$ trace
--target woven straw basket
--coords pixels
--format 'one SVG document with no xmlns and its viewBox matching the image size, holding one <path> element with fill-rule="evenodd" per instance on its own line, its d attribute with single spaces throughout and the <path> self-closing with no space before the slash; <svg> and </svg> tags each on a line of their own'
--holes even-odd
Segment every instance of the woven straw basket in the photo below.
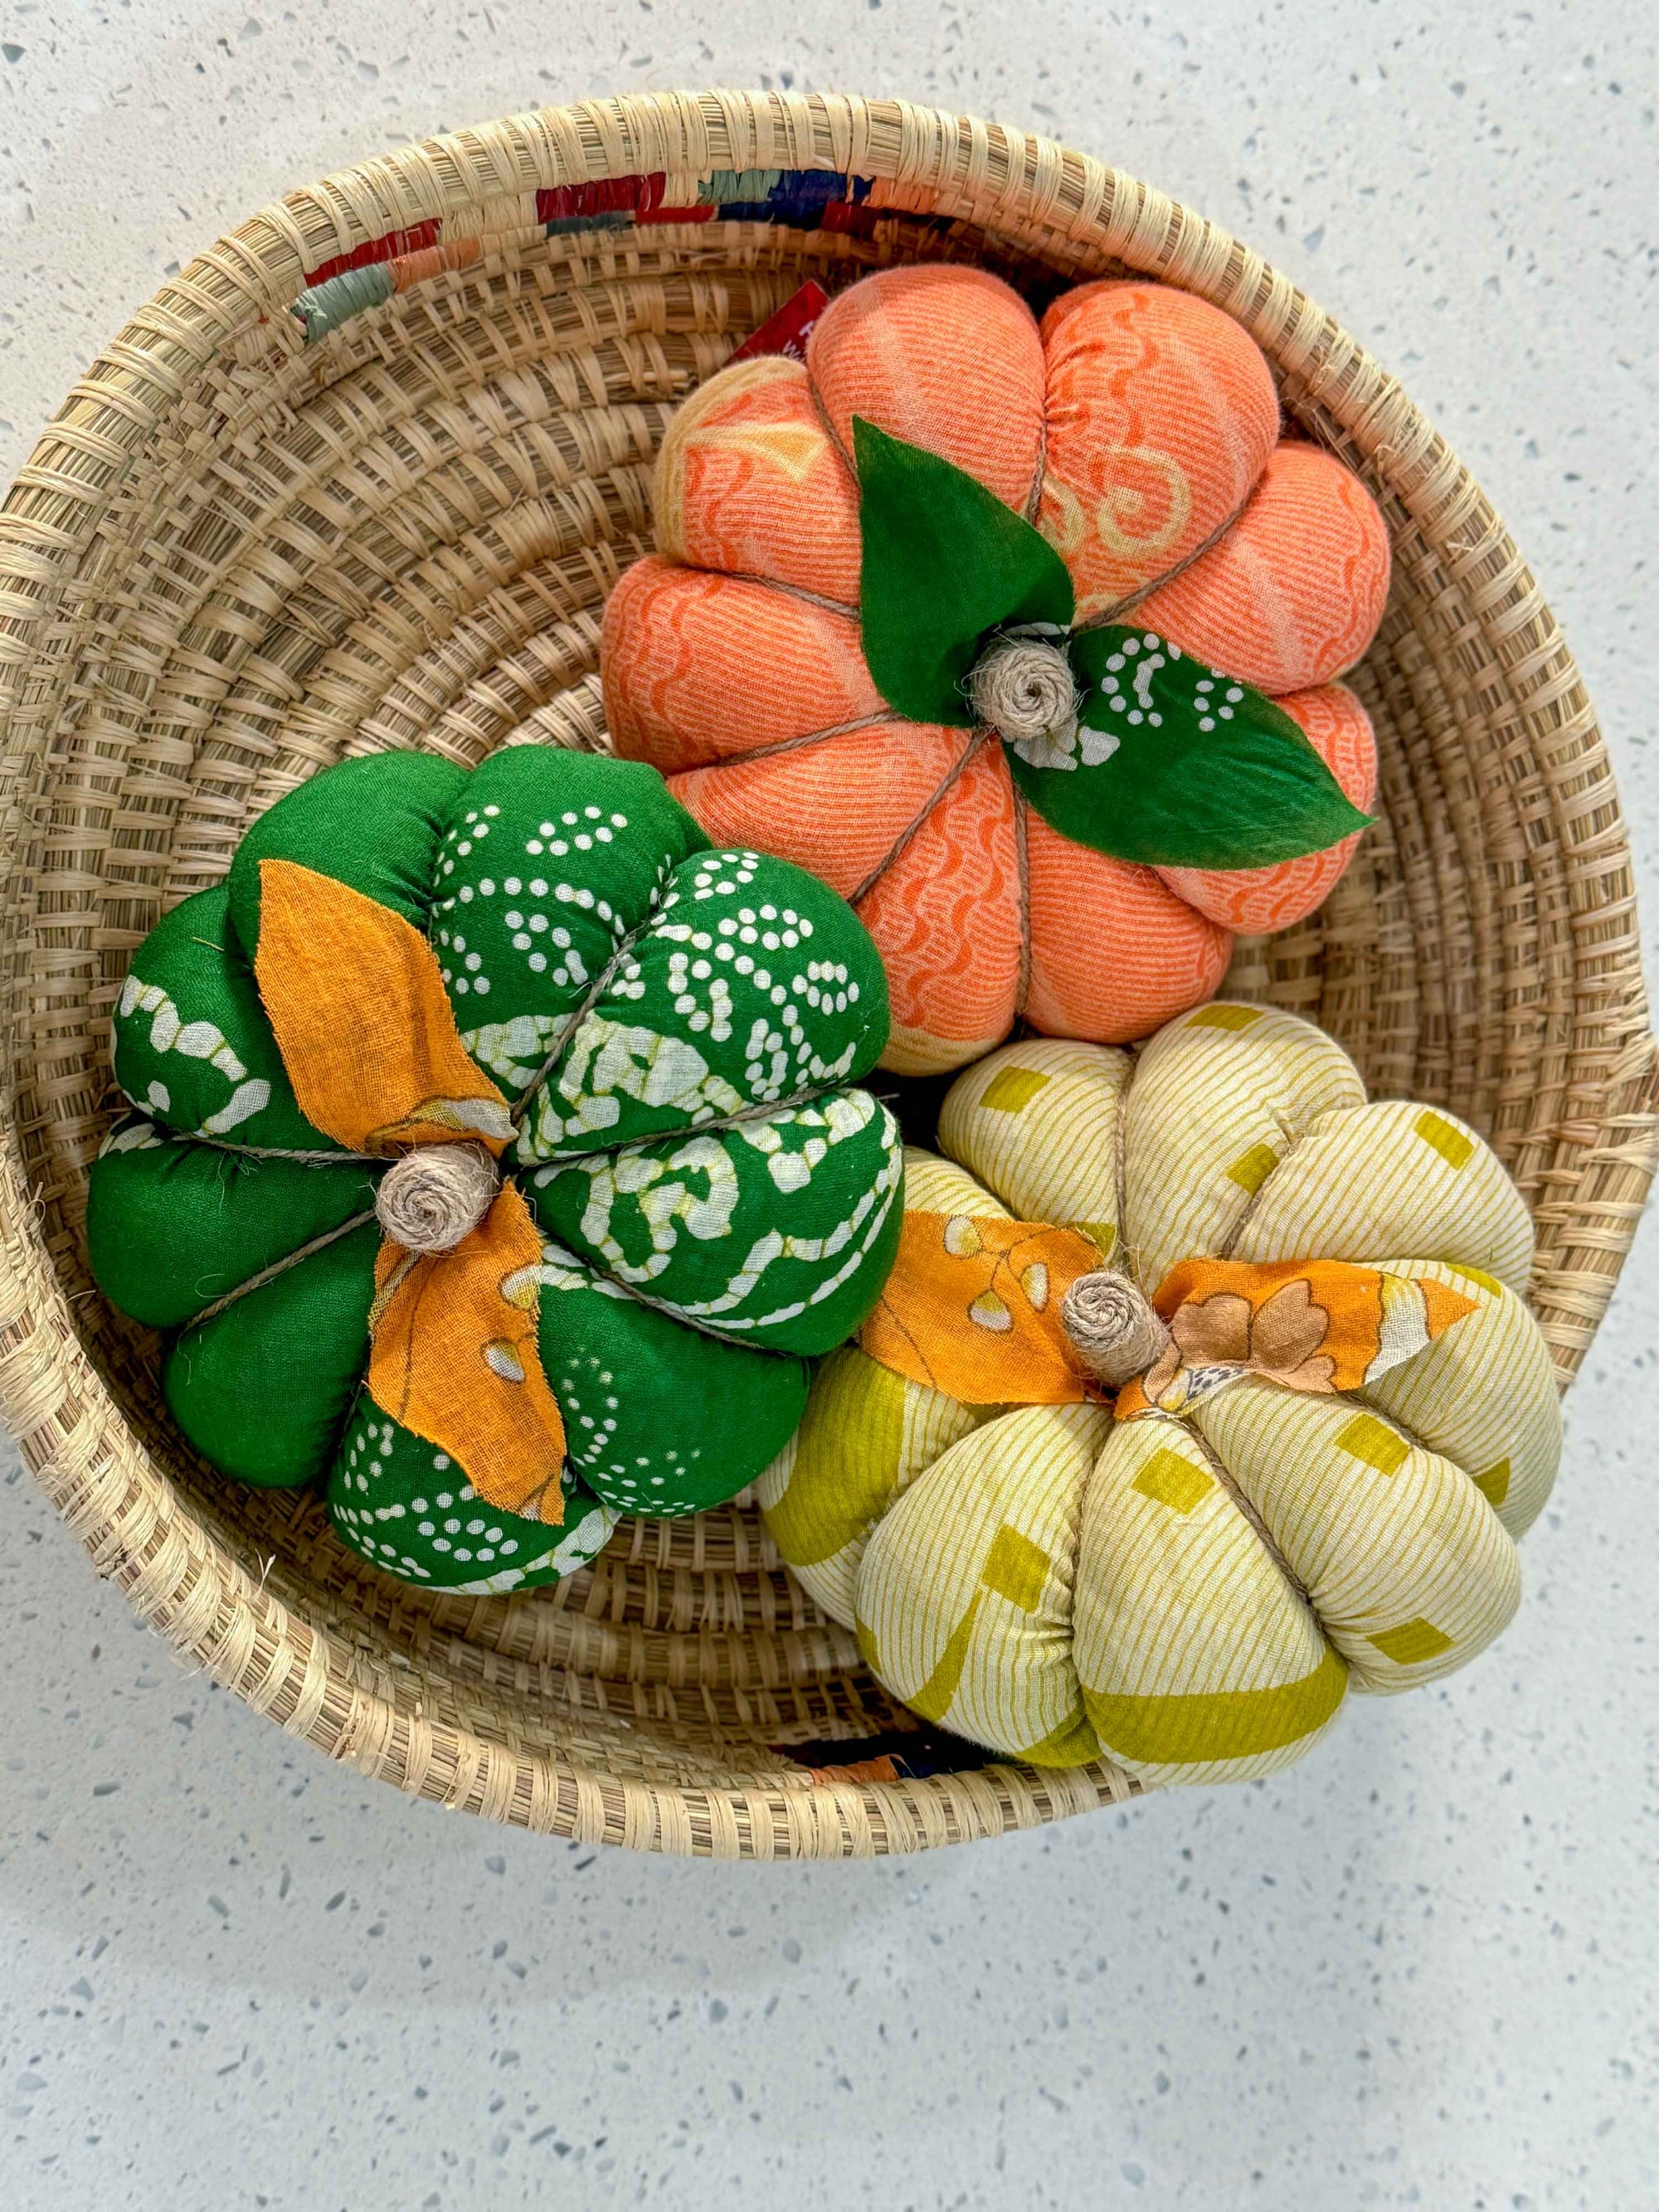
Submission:
<svg viewBox="0 0 1659 2212">
<path fill-rule="evenodd" d="M 594 666 L 604 597 L 649 537 L 649 464 L 673 404 L 809 276 L 834 286 L 890 259 L 973 258 L 1042 296 L 1072 276 L 1146 271 L 1194 290 L 1234 315 L 1265 349 L 1295 420 L 1364 476 L 1388 515 L 1396 556 L 1393 606 L 1358 682 L 1382 739 L 1382 802 L 1358 860 L 1323 913 L 1285 937 L 1242 943 L 1229 987 L 1320 1019 L 1353 1052 L 1374 1091 L 1445 1102 L 1492 1136 L 1537 1219 L 1536 1309 L 1565 1384 L 1589 1343 L 1631 1238 L 1654 1161 L 1654 1056 L 1638 966 L 1629 849 L 1605 752 L 1571 653 L 1492 508 L 1440 437 L 1346 332 L 1240 243 L 1143 185 L 1041 139 L 893 101 L 714 94 L 614 100 L 526 115 L 379 157 L 259 213 L 167 283 L 76 386 L 12 490 L 0 520 L 0 927 L 6 1009 L 0 1203 L 0 1395 L 26 1456 L 98 1568 L 174 1646 L 293 1735 L 410 1793 L 527 1828 L 662 1850 L 754 1858 L 898 1852 L 1037 1824 L 1134 1794 L 1109 1765 L 1055 1774 L 1000 1764 L 902 1778 L 821 1747 L 907 1725 L 860 1668 L 852 1640 L 792 1587 L 747 1503 L 688 1521 L 623 1526 L 609 1552 L 557 1589 L 513 1600 L 425 1595 L 365 1572 L 331 1539 L 315 1496 L 242 1491 L 192 1462 L 159 1410 L 154 1340 L 106 1310 L 89 1283 L 80 1234 L 87 1176 L 106 1119 L 106 1018 L 133 949 L 168 905 L 221 876 L 251 817 L 341 754 L 422 745 L 470 765 L 503 743 L 604 746 Z"/>
</svg>

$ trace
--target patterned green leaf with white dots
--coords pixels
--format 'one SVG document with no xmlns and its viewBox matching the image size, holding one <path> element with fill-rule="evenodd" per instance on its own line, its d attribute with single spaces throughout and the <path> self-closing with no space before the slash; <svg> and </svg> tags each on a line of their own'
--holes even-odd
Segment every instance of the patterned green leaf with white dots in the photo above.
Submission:
<svg viewBox="0 0 1659 2212">
<path fill-rule="evenodd" d="M 1033 807 L 1061 836 L 1120 859 L 1146 865 L 1233 870 L 1267 866 L 1326 849 L 1365 825 L 1370 817 L 1352 804 L 1318 753 L 1288 714 L 1266 696 L 1223 676 L 1154 634 L 1124 625 L 1109 625 L 1074 634 L 1068 648 L 1080 696 L 1079 726 L 1073 734 L 1004 747 L 1012 774 Z"/>
<path fill-rule="evenodd" d="M 506 1595 L 556 1582 L 592 1559 L 608 1540 L 618 1517 L 566 1471 L 563 1524 L 550 1526 L 484 1505 L 448 1456 L 385 1414 L 363 1391 L 347 1426 L 329 1486 L 328 1502 L 331 1524 L 340 1540 L 374 1566 L 422 1587 L 477 1595 Z"/>
<path fill-rule="evenodd" d="M 868 1093 L 855 1089 L 729 1128 L 540 1167 L 526 1174 L 522 1187 L 544 1231 L 614 1279 L 703 1328 L 753 1345 L 815 1357 L 842 1340 L 867 1313 L 893 1261 L 901 1221 L 902 1146 L 894 1117 Z"/>
<path fill-rule="evenodd" d="M 229 927 L 228 885 L 222 884 L 181 902 L 148 935 L 124 981 L 112 1019 L 112 1060 L 117 1083 L 132 1103 L 172 1130 L 259 1149 L 332 1151 L 339 1147 L 301 1114 L 246 957 Z"/>
<path fill-rule="evenodd" d="M 873 945 L 850 908 L 828 888 L 790 864 L 748 852 L 705 852 L 680 863 L 669 879 L 648 930 L 638 939 L 572 1040 L 557 1071 L 531 1103 L 517 1156 L 526 1164 L 627 1143 L 750 1111 L 855 1080 L 875 1064 L 889 1032 L 885 978 Z"/>
</svg>

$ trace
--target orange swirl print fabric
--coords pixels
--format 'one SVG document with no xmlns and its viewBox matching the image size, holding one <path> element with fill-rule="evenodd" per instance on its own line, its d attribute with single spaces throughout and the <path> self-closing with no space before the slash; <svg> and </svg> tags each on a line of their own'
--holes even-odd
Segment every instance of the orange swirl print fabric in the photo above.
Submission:
<svg viewBox="0 0 1659 2212">
<path fill-rule="evenodd" d="M 1146 283 L 1107 282 L 1081 286 L 1051 306 L 1043 320 L 1048 432 L 1045 476 L 1038 525 L 1066 560 L 1076 586 L 1079 622 L 1101 614 L 1185 562 L 1240 509 L 1263 473 L 1279 436 L 1279 403 L 1265 358 L 1243 331 L 1219 309 L 1171 288 Z"/>
</svg>

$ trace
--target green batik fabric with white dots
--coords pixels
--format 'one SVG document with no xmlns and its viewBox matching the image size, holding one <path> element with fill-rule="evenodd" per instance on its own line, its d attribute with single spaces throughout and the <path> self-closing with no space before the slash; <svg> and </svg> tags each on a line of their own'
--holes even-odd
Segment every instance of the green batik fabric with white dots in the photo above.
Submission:
<svg viewBox="0 0 1659 2212">
<path fill-rule="evenodd" d="M 149 933 L 123 983 L 112 1020 L 113 1066 L 118 1085 L 132 1103 L 155 1121 L 180 1133 L 249 1148 L 335 1152 L 340 1148 L 301 1114 L 257 989 L 252 968 L 230 927 L 228 885 L 222 884 L 181 902 Z"/>
<path fill-rule="evenodd" d="M 386 1571 L 429 1587 L 510 1589 L 556 1579 L 596 1549 L 605 1515 L 695 1511 L 731 1495 L 780 1450 L 801 1416 L 811 1358 L 857 1328 L 890 1267 L 902 1218 L 898 1132 L 883 1106 L 854 1086 L 885 1044 L 888 1006 L 878 957 L 848 908 L 800 870 L 752 853 L 717 853 L 653 770 L 600 757 L 526 747 L 499 754 L 471 775 L 432 757 L 399 753 L 347 763 L 301 786 L 249 830 L 225 884 L 176 908 L 141 947 L 116 1016 L 116 1075 L 145 1118 L 121 1125 L 94 1173 L 90 1224 L 94 1271 L 117 1304 L 170 1331 L 167 1397 L 184 1431 L 217 1464 L 256 1482 L 306 1481 L 332 1462 L 329 1505 L 341 1539 Z M 351 1392 L 366 1359 L 374 1230 L 352 1231 L 192 1328 L 215 1299 L 371 1206 L 379 1164 L 351 1162 L 301 1116 L 253 981 L 261 859 L 286 858 L 348 884 L 428 931 L 465 1047 L 521 1111 L 520 1140 L 505 1159 L 544 1232 L 538 1331 L 544 1366 L 566 1419 L 570 1494 L 563 1530 L 495 1512 L 482 1532 L 438 1521 L 434 1449 Z M 319 1358 L 295 1358 L 313 1330 Z"/>
<path fill-rule="evenodd" d="M 564 1521 L 555 1528 L 498 1511 L 482 1503 L 448 1456 L 385 1415 L 364 1391 L 360 1397 L 345 1433 L 329 1497 L 332 1524 L 341 1540 L 375 1566 L 411 1582 L 471 1595 L 503 1595 L 562 1577 L 590 1561 L 610 1539 L 619 1515 L 590 1493 L 568 1468 L 564 1479 Z"/>
</svg>

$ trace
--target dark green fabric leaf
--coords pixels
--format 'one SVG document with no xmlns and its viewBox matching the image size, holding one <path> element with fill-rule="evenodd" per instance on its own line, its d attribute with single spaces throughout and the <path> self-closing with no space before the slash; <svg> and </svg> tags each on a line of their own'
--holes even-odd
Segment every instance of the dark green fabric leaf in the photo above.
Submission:
<svg viewBox="0 0 1659 2212">
<path fill-rule="evenodd" d="M 182 1330 L 170 1346 L 161 1376 L 167 1404 L 187 1438 L 204 1457 L 228 1474 L 256 1486 L 295 1486 L 312 1480 L 328 1468 L 368 1359 L 369 1314 L 380 1231 L 373 1220 L 242 1297 L 200 1326 Z"/>
<path fill-rule="evenodd" d="M 975 478 L 939 457 L 896 438 L 855 416 L 853 428 L 860 495 L 862 643 L 871 675 L 884 699 L 900 714 L 920 722 L 970 726 L 974 720 L 963 687 L 988 633 L 1013 623 L 1070 624 L 1075 606 L 1072 581 L 1061 559 L 1039 532 Z"/>
<path fill-rule="evenodd" d="M 591 1559 L 609 1539 L 618 1516 L 586 1490 L 567 1467 L 563 1478 L 565 1518 L 551 1527 L 481 1503 L 450 1457 L 386 1414 L 363 1390 L 348 1425 L 328 1488 L 331 1522 L 338 1539 L 377 1568 L 421 1586 L 482 1595 L 506 1595 L 556 1582 Z"/>
<path fill-rule="evenodd" d="M 1075 635 L 1069 650 L 1081 695 L 1081 726 L 1068 745 L 1006 746 L 1011 772 L 1032 805 L 1061 836 L 1124 860 L 1148 865 L 1237 870 L 1267 866 L 1329 848 L 1370 819 L 1352 804 L 1302 731 L 1273 700 L 1215 672 L 1150 632 L 1113 624 Z"/>
<path fill-rule="evenodd" d="M 374 1206 L 380 1166 L 342 1159 L 338 1164 L 314 1165 L 278 1159 L 258 1160 L 167 1133 L 138 1114 L 117 1123 L 90 1175 L 87 1227 L 89 1258 L 94 1279 L 116 1307 L 150 1327 L 175 1328 L 256 1275 Z"/>
<path fill-rule="evenodd" d="M 422 930 L 427 927 L 441 841 L 470 778 L 465 769 L 434 756 L 407 751 L 343 760 L 284 796 L 245 832 L 228 873 L 231 922 L 250 963 L 257 955 L 259 899 L 258 863 L 264 858 L 284 859 L 335 879 L 392 909 Z"/>
</svg>

